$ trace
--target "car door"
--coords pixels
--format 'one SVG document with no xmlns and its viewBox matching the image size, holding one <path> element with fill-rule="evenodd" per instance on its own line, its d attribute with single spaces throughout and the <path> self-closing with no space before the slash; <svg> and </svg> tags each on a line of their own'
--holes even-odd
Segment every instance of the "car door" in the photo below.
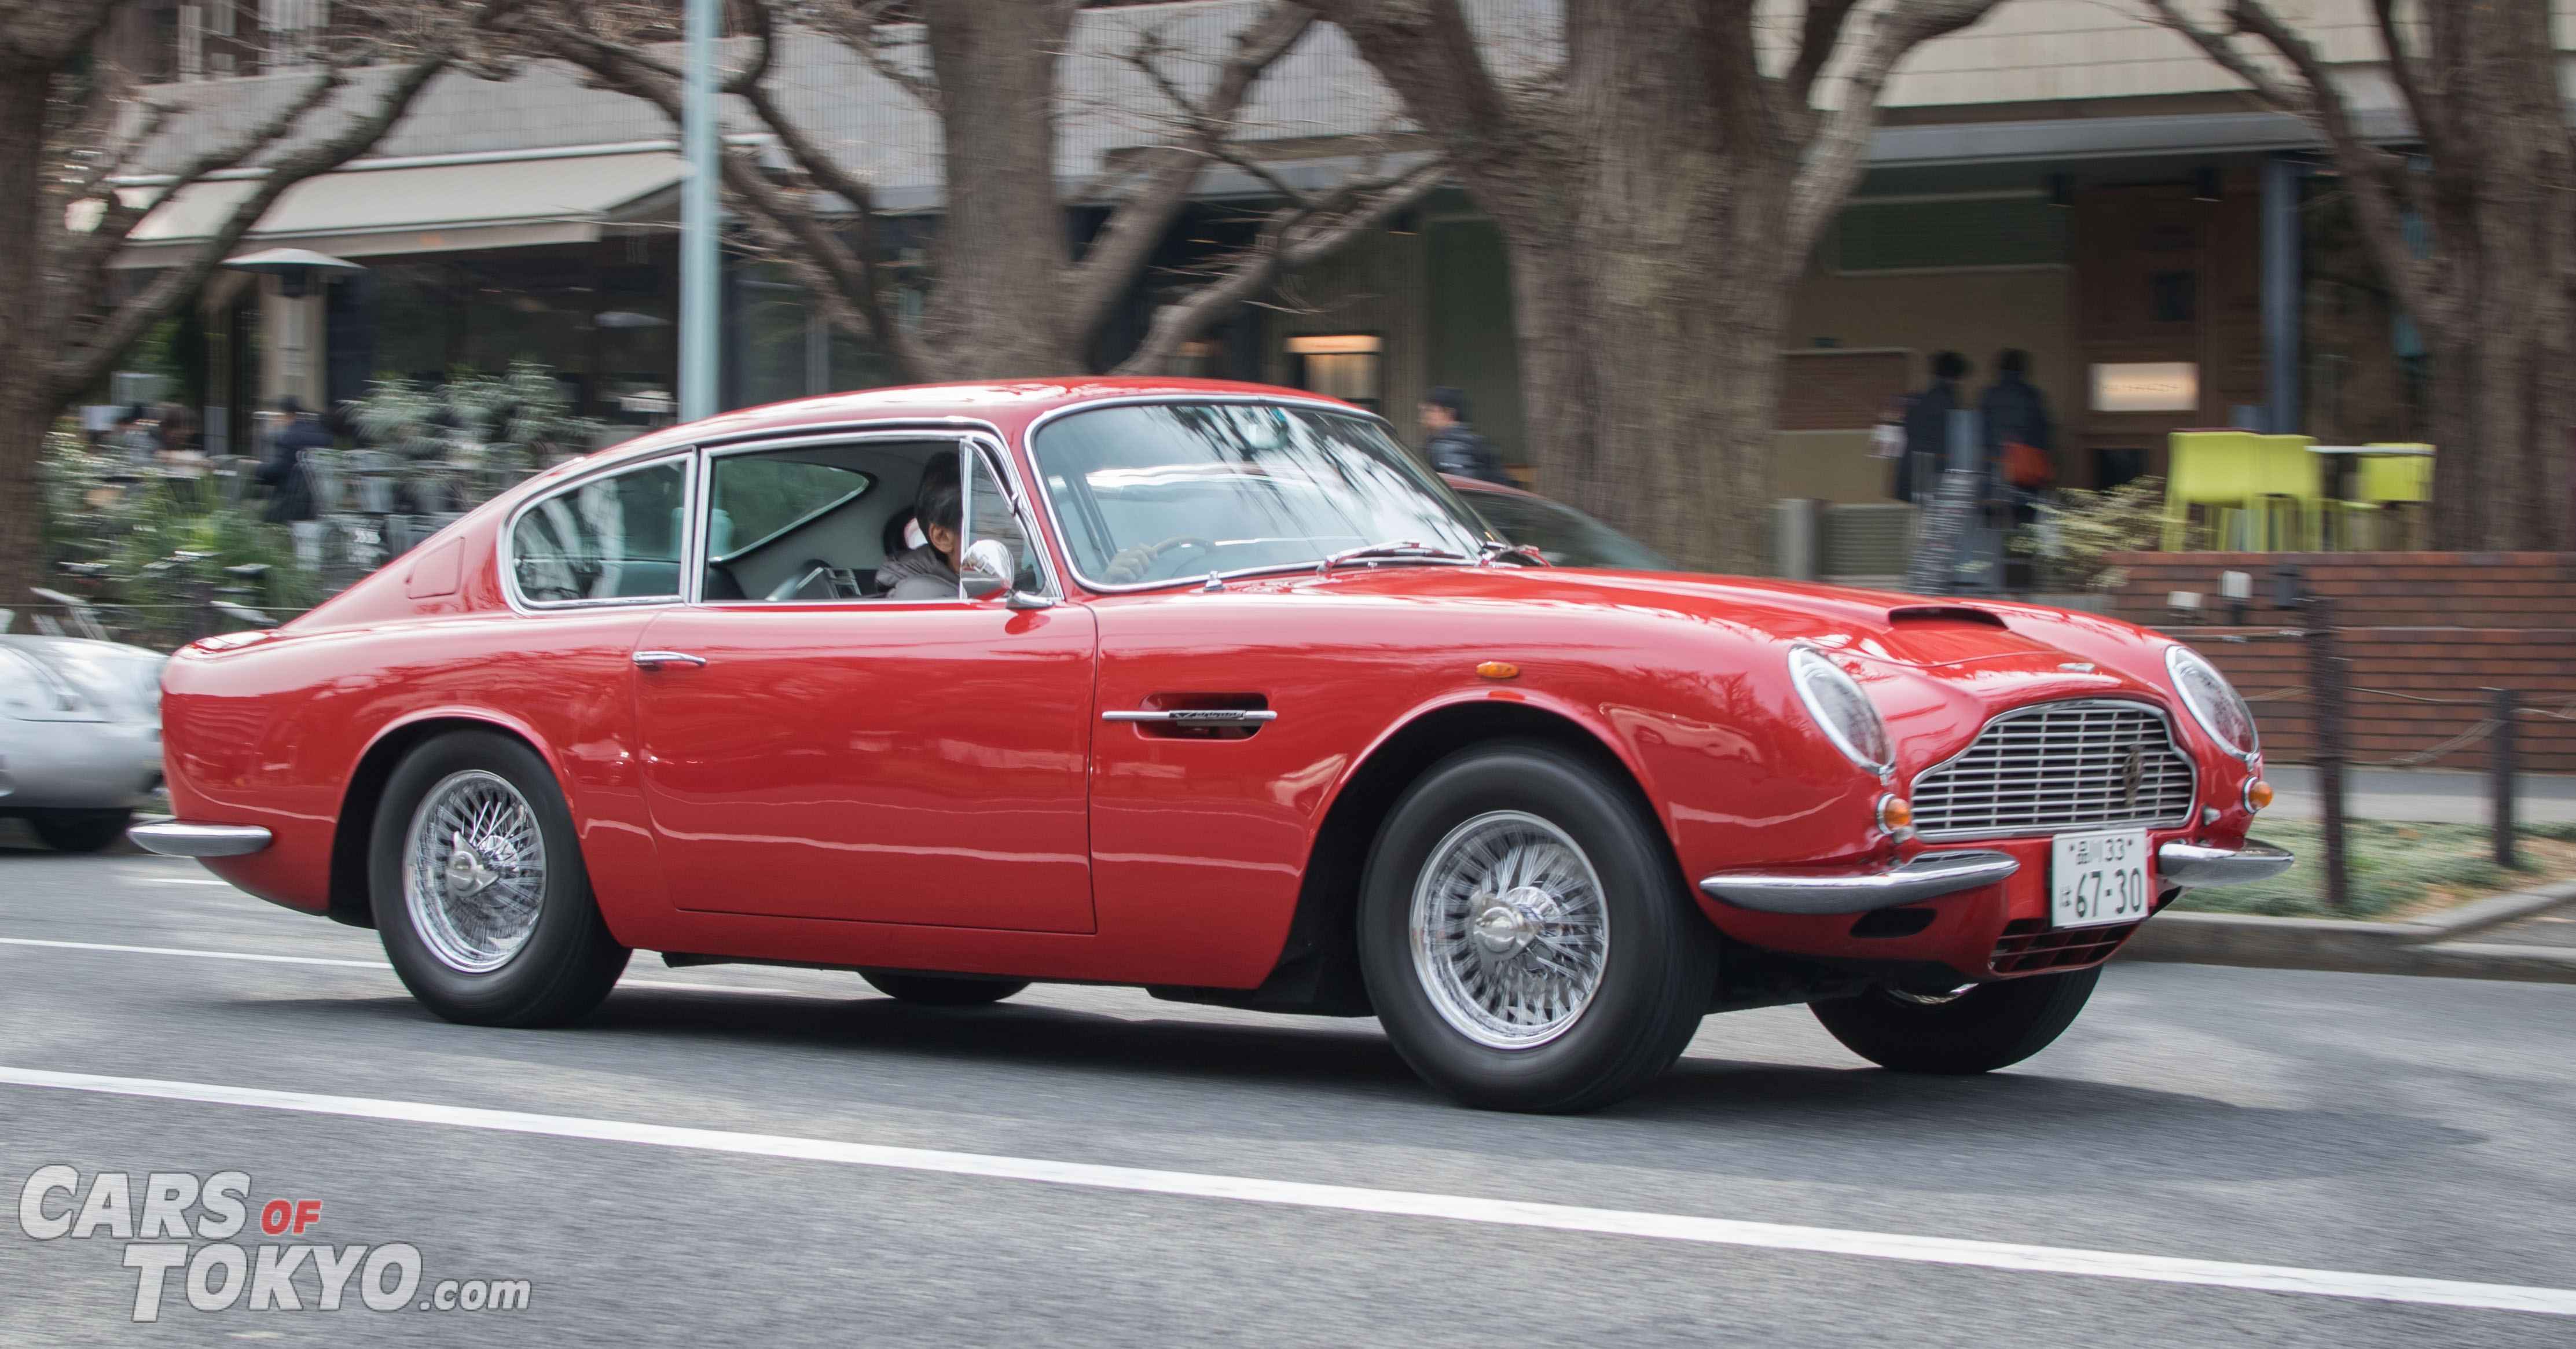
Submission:
<svg viewBox="0 0 2576 1349">
<path fill-rule="evenodd" d="M 1079 604 L 1013 608 L 1007 593 L 926 601 L 857 598 L 709 600 L 662 615 L 642 635 L 634 678 L 644 781 L 674 903 L 685 910 L 1049 932 L 1092 931 L 1086 780 L 1096 642 L 1092 615 Z M 963 454 L 969 541 L 996 537 L 1011 547 L 1028 590 L 1052 588 L 994 447 L 952 440 L 939 452 Z M 710 453 L 700 498 L 724 513 L 729 473 L 743 476 L 762 449 Z M 847 529 L 840 545 L 815 544 L 824 571 L 866 576 L 881 557 L 851 553 Z M 747 524 L 729 511 L 700 536 L 742 535 Z M 887 490 L 911 493 L 899 470 L 879 470 Z M 883 517 L 848 503 L 839 508 L 873 523 Z"/>
</svg>

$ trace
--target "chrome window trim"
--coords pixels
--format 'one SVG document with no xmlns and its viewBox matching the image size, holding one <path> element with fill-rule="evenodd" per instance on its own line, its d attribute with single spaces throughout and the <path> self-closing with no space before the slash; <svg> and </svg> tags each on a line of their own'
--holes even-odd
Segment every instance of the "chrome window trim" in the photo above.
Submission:
<svg viewBox="0 0 2576 1349">
<path fill-rule="evenodd" d="M 1239 404 L 1280 406 L 1345 415 L 1380 424 L 1401 453 L 1412 454 L 1396 436 L 1392 422 L 1379 414 L 1334 400 L 1278 394 L 1208 393 L 1187 392 L 1131 395 L 1080 401 L 1055 407 L 1032 419 L 1021 433 L 1022 446 L 1029 457 L 1029 474 L 1037 478 L 1042 467 L 1036 460 L 1036 439 L 1048 424 L 1063 417 L 1109 407 L 1190 404 Z M 1043 500 L 1046 522 L 1065 554 L 1066 571 L 1089 592 L 1100 594 L 1144 593 L 1204 583 L 1205 575 L 1126 584 L 1099 582 L 1081 573 L 1072 554 L 1052 495 L 1038 490 L 1034 499 Z M 1287 574 L 1313 569 L 1314 563 L 1278 564 L 1212 573 L 1221 580 L 1247 576 Z M 1461 498 L 1458 503 L 1489 538 L 1500 540 L 1502 536 Z M 1416 464 L 1438 491 L 1459 495 L 1418 459 Z"/>
<path fill-rule="evenodd" d="M 948 440 L 958 447 L 975 446 L 998 465 L 996 471 L 1013 496 L 1012 506 L 1030 537 L 1047 594 L 1061 598 L 1064 592 L 1045 537 L 1035 529 L 1036 521 L 1028 504 L 1029 494 L 1002 434 L 989 424 L 969 419 L 954 419 L 938 424 L 917 422 L 907 425 L 864 424 L 870 429 L 830 432 L 800 427 L 768 439 L 743 439 L 697 449 L 697 481 L 693 500 L 688 560 L 682 586 L 691 607 L 774 609 L 789 603 L 755 599 L 708 600 L 703 597 L 705 531 L 693 512 L 696 499 L 711 501 L 713 464 L 718 458 L 820 445 L 842 445 L 871 440 L 921 441 Z M 889 605 L 883 598 L 835 599 L 791 602 L 797 609 L 877 609 Z M 989 600 L 969 600 L 962 595 L 952 600 L 902 601 L 907 605 L 947 604 L 985 606 Z"/>
<path fill-rule="evenodd" d="M 531 615 L 577 609 L 622 608 L 684 604 L 693 589 L 689 561 L 698 550 L 695 508 L 700 487 L 695 447 L 678 447 L 667 451 L 618 460 L 563 479 L 512 507 L 496 537 L 496 557 L 504 600 L 514 612 Z M 530 600 L 520 591 L 515 567 L 514 544 L 516 531 L 523 516 L 537 506 L 601 480 L 660 466 L 666 462 L 677 463 L 683 474 L 682 537 L 680 541 L 681 573 L 677 595 L 546 601 Z"/>
<path fill-rule="evenodd" d="M 2081 823 L 2055 827 L 2012 828 L 1950 831 L 1917 828 L 1921 839 L 1945 842 L 2003 838 L 2053 837 L 2061 833 L 2099 832 L 2127 828 L 2153 829 L 2186 828 L 2196 819 L 2202 792 L 2201 763 L 2177 740 L 2169 710 L 2151 701 L 2132 697 L 2093 697 L 2038 701 L 2004 709 L 1985 719 L 1961 751 L 1912 775 L 1906 783 L 1904 794 L 1910 802 L 1915 796 L 1917 783 L 1971 755 L 1990 728 L 2005 719 L 2044 709 L 2132 708 L 2143 711 L 2154 717 L 2164 733 L 2166 746 L 2182 759 L 2189 770 L 2193 796 L 2177 823 L 2168 824 Z"/>
</svg>

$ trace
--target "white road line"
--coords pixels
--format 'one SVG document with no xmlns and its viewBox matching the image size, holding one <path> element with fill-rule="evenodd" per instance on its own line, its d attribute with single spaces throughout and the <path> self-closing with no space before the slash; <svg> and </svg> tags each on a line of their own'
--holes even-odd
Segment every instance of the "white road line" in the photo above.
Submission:
<svg viewBox="0 0 2576 1349">
<path fill-rule="evenodd" d="M 125 945 L 0 937 L 0 945 L 8 945 L 226 960 L 313 965 L 389 970 L 390 966 L 381 961 L 367 961 Z"/>
<path fill-rule="evenodd" d="M 331 966 L 390 971 L 392 966 L 382 961 L 365 961 L 281 955 L 0 937 L 0 945 L 9 945 L 226 960 Z M 830 997 L 824 993 L 754 986 L 738 986 L 621 978 L 618 988 L 629 988 L 815 997 Z"/>
<path fill-rule="evenodd" d="M 1962 1266 L 2576 1317 L 2576 1290 L 2495 1284 L 1872 1232 L 1011 1157 L 431 1104 L 0 1066 L 0 1083 L 45 1088 L 945 1174 L 1388 1215 Z"/>
<path fill-rule="evenodd" d="M 204 877 L 144 876 L 127 878 L 145 883 L 216 886 L 233 888 L 230 882 L 215 878 Z"/>
</svg>

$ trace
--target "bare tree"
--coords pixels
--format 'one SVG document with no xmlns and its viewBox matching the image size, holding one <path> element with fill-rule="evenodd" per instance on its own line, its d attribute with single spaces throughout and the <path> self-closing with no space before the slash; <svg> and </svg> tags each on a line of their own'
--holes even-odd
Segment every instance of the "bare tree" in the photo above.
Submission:
<svg viewBox="0 0 2576 1349">
<path fill-rule="evenodd" d="M 724 184 L 756 242 L 818 296 L 835 325 L 872 344 L 897 380 L 1000 378 L 1081 372 L 1210 165 L 1232 163 L 1264 179 L 1285 201 L 1265 218 L 1254 243 L 1184 302 L 1165 307 L 1124 369 L 1151 370 L 1234 305 L 1255 297 L 1284 271 L 1314 263 L 1384 222 L 1439 183 L 1437 164 L 1354 178 L 1329 192 L 1302 191 L 1266 169 L 1242 147 L 1242 118 L 1256 81 L 1307 32 L 1314 16 L 1293 4 L 1268 5 L 1238 33 L 1201 90 L 1171 68 L 1176 54 L 1152 31 L 1126 57 L 1169 102 L 1168 137 L 1128 155 L 1096 190 L 1109 201 L 1107 217 L 1082 248 L 1074 248 L 1055 174 L 1061 66 L 1068 57 L 1076 0 L 946 0 L 926 6 L 738 0 L 732 10 L 750 53 L 723 84 L 771 139 L 788 170 L 765 168 L 757 151 L 737 147 L 724 157 Z M 835 40 L 936 118 L 943 137 L 945 205 L 938 221 L 931 283 L 918 324 L 900 321 L 879 239 L 880 210 L 873 184 L 786 112 L 774 83 L 778 46 L 799 25 Z M 551 0 L 532 7 L 516 26 L 532 43 L 583 69 L 595 83 L 651 103 L 677 126 L 682 111 L 680 77 L 653 42 L 669 33 L 664 9 Z M 918 23 L 891 21 L 918 9 Z"/>
<path fill-rule="evenodd" d="M 2273 106 L 2306 117 L 2329 146 L 2372 256 L 2425 340 L 2429 369 L 2428 421 L 2437 449 L 2430 543 L 2443 550 L 2559 550 L 2576 546 L 2569 496 L 2570 436 L 2576 434 L 2576 164 L 2561 96 L 2549 0 L 2422 0 L 2401 14 L 2397 0 L 2372 0 L 2387 71 L 2414 126 L 2407 144 L 2383 145 L 2364 137 L 2345 92 L 2313 44 L 2256 0 L 2226 0 L 2222 29 L 2199 25 L 2172 0 L 2148 0 L 2164 24 L 2185 35 Z"/>
<path fill-rule="evenodd" d="M 179 165 L 162 185 L 139 191 L 119 183 L 151 142 L 180 115 L 122 76 L 92 60 L 93 44 L 114 5 L 111 0 L 8 0 L 0 5 L 0 597 L 23 604 L 29 586 L 43 584 L 41 464 L 45 438 L 64 405 L 101 380 L 132 345 L 189 299 L 285 192 L 366 152 L 391 129 L 430 80 L 459 62 L 474 59 L 477 32 L 516 0 L 407 4 L 364 44 L 334 55 L 276 112 Z M 154 206 L 221 171 L 260 168 L 256 183 L 218 223 L 213 233 L 134 286 L 115 285 L 111 261 Z M 360 92 L 355 67 L 388 57 L 410 60 Z M 332 128 L 319 136 L 305 135 L 308 118 Z"/>
<path fill-rule="evenodd" d="M 1632 531 L 1688 566 L 1751 571 L 1762 563 L 1779 341 L 1807 255 L 1860 176 L 1882 85 L 1917 44 L 1977 22 L 1998 0 L 1895 0 L 1855 21 L 1856 0 L 1808 0 L 1793 57 L 1775 74 L 1761 68 L 1754 0 L 1566 0 L 1562 8 L 1563 66 L 1544 78 L 1509 81 L 1495 72 L 1459 0 L 1301 0 L 1347 31 L 1369 63 L 1445 150 L 1457 175 L 1496 222 L 1508 253 L 1530 446 L 1544 490 Z M 1840 74 L 1834 106 L 1818 106 L 1829 60 Z"/>
</svg>

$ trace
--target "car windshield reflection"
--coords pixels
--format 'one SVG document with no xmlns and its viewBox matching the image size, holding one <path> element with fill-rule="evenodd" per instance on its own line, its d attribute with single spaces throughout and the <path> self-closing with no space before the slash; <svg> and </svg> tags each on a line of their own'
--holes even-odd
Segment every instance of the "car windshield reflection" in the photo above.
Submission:
<svg viewBox="0 0 2576 1349">
<path fill-rule="evenodd" d="M 1484 525 L 1367 418 L 1322 410 L 1247 403 L 1112 406 L 1066 416 L 1041 428 L 1033 447 L 1040 475 L 1079 573 L 1097 585 L 1148 585 L 1207 575 L 1315 566 L 1334 556 L 1398 542 L 1420 546 L 1372 558 L 1381 562 L 1447 563 L 1476 558 L 1490 536 Z"/>
</svg>

